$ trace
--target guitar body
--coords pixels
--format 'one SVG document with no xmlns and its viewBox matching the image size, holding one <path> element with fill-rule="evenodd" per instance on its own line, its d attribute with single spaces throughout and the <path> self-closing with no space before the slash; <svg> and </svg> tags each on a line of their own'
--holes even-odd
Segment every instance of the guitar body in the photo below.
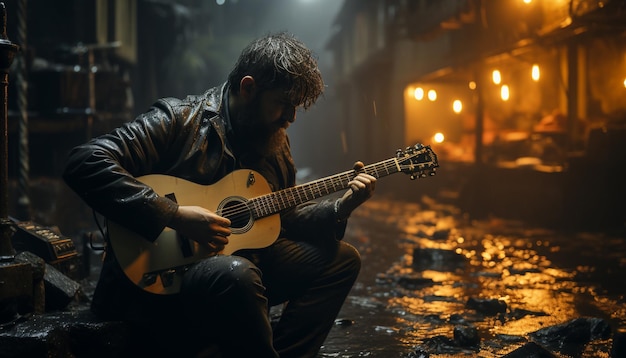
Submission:
<svg viewBox="0 0 626 358">
<path fill-rule="evenodd" d="M 236 170 L 213 185 L 201 185 L 182 179 L 165 175 L 147 175 L 137 179 L 150 187 L 159 195 L 169 197 L 180 205 L 188 206 L 192 205 L 204 207 L 230 219 L 232 234 L 222 254 L 231 254 L 240 249 L 261 248 L 271 245 L 278 237 L 281 225 L 279 213 L 256 220 L 244 204 L 250 198 L 260 196 L 271 192 L 270 186 L 260 173 L 249 170 Z M 158 294 L 170 294 L 179 292 L 182 276 L 187 266 L 215 254 L 195 241 L 184 239 L 170 228 L 166 228 L 154 242 L 150 242 L 134 232 L 109 220 L 107 225 L 111 248 L 126 275 L 132 282 L 146 291 Z M 237 211 L 236 216 L 230 217 L 224 213 Z"/>
</svg>

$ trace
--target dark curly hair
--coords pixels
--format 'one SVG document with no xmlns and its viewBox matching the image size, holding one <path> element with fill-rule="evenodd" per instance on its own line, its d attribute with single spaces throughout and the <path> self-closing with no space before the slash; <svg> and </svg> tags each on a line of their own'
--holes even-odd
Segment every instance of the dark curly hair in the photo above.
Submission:
<svg viewBox="0 0 626 358">
<path fill-rule="evenodd" d="M 317 60 L 306 46 L 292 35 L 284 32 L 269 34 L 255 40 L 244 49 L 228 77 L 228 81 L 232 90 L 238 93 L 239 89 L 238 84 L 244 76 L 251 75 L 261 90 L 278 89 L 284 89 L 289 99 L 294 106 L 302 106 L 306 109 L 312 105 L 322 93 L 324 88 L 323 80 L 317 64 Z"/>
</svg>

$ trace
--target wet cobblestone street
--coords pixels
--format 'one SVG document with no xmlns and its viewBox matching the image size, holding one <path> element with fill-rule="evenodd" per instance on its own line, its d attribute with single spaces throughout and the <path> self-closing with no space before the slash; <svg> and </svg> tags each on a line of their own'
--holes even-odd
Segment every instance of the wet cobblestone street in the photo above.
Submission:
<svg viewBox="0 0 626 358">
<path fill-rule="evenodd" d="M 427 196 L 392 199 L 383 194 L 375 196 L 352 214 L 344 240 L 354 245 L 361 254 L 363 263 L 360 275 L 319 354 L 319 358 L 391 357 L 410 358 L 480 357 L 535 358 L 609 358 L 626 357 L 626 231 L 559 231 L 494 217 L 481 220 L 471 220 L 449 200 Z M 128 332 L 115 322 L 102 324 L 84 316 L 99 272 L 100 253 L 91 252 L 82 258 L 90 258 L 90 276 L 81 282 L 84 299 L 71 305 L 66 312 L 27 319 L 4 335 L 4 352 L 13 352 L 8 357 L 50 356 L 50 347 L 67 354 L 58 357 L 115 357 L 129 342 Z M 620 354 L 613 353 L 616 334 L 621 342 Z M 426 186 L 425 192 L 438 192 Z M 433 180 L 424 184 L 439 184 Z M 49 353 L 33 355 L 35 351 Z M 72 340 L 78 334 L 81 340 Z"/>
<path fill-rule="evenodd" d="M 526 226 L 521 222 L 492 219 L 471 222 L 453 206 L 441 205 L 425 196 L 420 202 L 405 203 L 381 198 L 373 199 L 355 213 L 351 220 L 345 240 L 355 245 L 362 254 L 363 266 L 360 276 L 321 352 L 320 357 L 500 357 L 510 354 L 515 357 L 610 357 L 614 332 L 626 324 L 626 240 L 623 232 L 574 232 L 566 233 Z M 512 355 L 529 346 L 535 349 L 532 353 Z M 557 334 L 563 325 L 568 325 L 562 335 Z M 585 327 L 577 332 L 575 326 Z"/>
</svg>

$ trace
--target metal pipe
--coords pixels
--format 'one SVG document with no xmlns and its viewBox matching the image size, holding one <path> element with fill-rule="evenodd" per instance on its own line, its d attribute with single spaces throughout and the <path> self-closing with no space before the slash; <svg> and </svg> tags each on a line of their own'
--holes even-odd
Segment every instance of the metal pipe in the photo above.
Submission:
<svg viewBox="0 0 626 358">
<path fill-rule="evenodd" d="M 8 121 L 7 117 L 8 99 L 8 71 L 18 49 L 18 46 L 9 41 L 6 32 L 6 9 L 4 3 L 0 1 L 0 6 L 2 22 L 2 32 L 0 36 L 0 86 L 2 104 L 0 108 L 0 126 L 1 130 L 0 137 L 0 262 L 12 261 L 15 255 L 15 251 L 11 242 L 11 237 L 13 233 L 13 225 L 8 216 Z"/>
</svg>

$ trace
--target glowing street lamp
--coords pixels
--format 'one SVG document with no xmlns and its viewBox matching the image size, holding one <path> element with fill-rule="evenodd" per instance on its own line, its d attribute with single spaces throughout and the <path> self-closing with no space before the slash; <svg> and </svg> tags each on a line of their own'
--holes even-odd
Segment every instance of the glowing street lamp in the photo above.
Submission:
<svg viewBox="0 0 626 358">
<path fill-rule="evenodd" d="M 462 102 L 459 100 L 455 100 L 453 103 L 453 111 L 458 114 L 459 113 L 462 111 L 462 106 L 463 108 Z"/>
<path fill-rule="evenodd" d="M 509 86 L 507 85 L 502 85 L 500 92 L 501 98 L 504 101 L 508 101 L 510 97 L 510 93 Z"/>
<path fill-rule="evenodd" d="M 437 98 L 437 92 L 434 90 L 432 89 L 428 91 L 428 99 L 431 101 L 435 101 Z"/>
<path fill-rule="evenodd" d="M 540 77 L 540 69 L 538 65 L 536 64 L 532 65 L 531 76 L 534 81 L 538 81 Z"/>
<path fill-rule="evenodd" d="M 498 85 L 501 83 L 502 79 L 501 74 L 499 70 L 494 70 L 492 73 L 492 80 L 494 84 Z"/>
<path fill-rule="evenodd" d="M 424 92 L 423 88 L 419 87 L 414 90 L 414 98 L 417 100 L 421 101 L 424 97 Z"/>
</svg>

